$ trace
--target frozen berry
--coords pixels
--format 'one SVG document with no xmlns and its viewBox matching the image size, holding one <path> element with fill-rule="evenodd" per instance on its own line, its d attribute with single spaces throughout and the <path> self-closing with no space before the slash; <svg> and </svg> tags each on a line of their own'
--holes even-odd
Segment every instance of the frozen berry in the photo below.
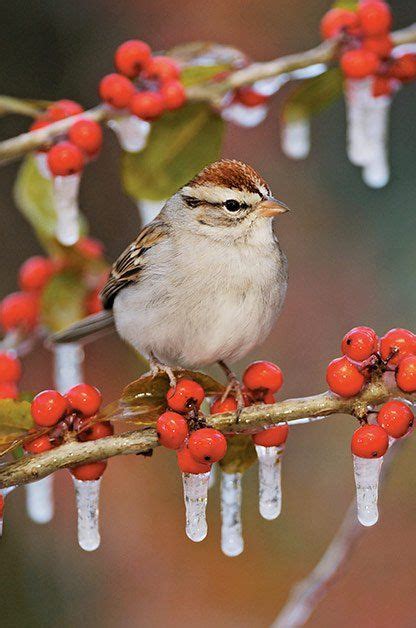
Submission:
<svg viewBox="0 0 416 628">
<path fill-rule="evenodd" d="M 29 130 L 30 131 L 34 131 L 45 127 L 50 125 L 51 124 L 51 120 L 45 117 L 39 117 L 30 125 Z"/>
<path fill-rule="evenodd" d="M 64 119 L 68 117 L 80 114 L 84 111 L 83 107 L 74 101 L 67 99 L 63 99 L 56 102 L 49 106 L 47 110 L 47 114 L 50 120 L 54 122 Z"/>
<path fill-rule="evenodd" d="M 327 368 L 326 378 L 329 388 L 335 393 L 346 398 L 351 397 L 359 393 L 365 381 L 365 378 L 355 365 L 345 356 L 332 360 Z"/>
<path fill-rule="evenodd" d="M 253 89 L 252 87 L 246 86 L 238 89 L 235 94 L 235 100 L 240 103 L 247 107 L 254 107 L 259 106 L 264 104 L 269 100 L 268 96 L 261 94 Z"/>
<path fill-rule="evenodd" d="M 146 78 L 159 80 L 162 82 L 178 79 L 180 75 L 180 70 L 178 64 L 171 58 L 163 56 L 153 56 L 146 66 L 145 71 Z"/>
<path fill-rule="evenodd" d="M 52 146 L 47 155 L 47 160 L 48 166 L 53 176 L 68 176 L 81 172 L 84 166 L 84 157 L 82 151 L 72 143 L 67 141 L 62 141 Z"/>
<path fill-rule="evenodd" d="M 400 328 L 394 328 L 387 332 L 380 340 L 380 352 L 381 356 L 384 361 L 388 360 L 390 365 L 397 365 L 405 356 L 416 354 L 416 335 L 408 330 Z"/>
<path fill-rule="evenodd" d="M 273 427 L 265 429 L 253 435 L 252 439 L 255 445 L 260 445 L 266 447 L 280 446 L 286 442 L 288 436 L 289 430 L 288 424 L 284 424 L 280 425 L 277 425 Z"/>
<path fill-rule="evenodd" d="M 34 398 L 31 404 L 31 412 L 34 422 L 38 425 L 44 427 L 49 427 L 54 425 L 57 423 L 66 415 L 68 406 L 67 401 L 60 393 L 55 390 L 46 390 L 37 394 Z"/>
<path fill-rule="evenodd" d="M 86 258 L 92 260 L 96 260 L 102 258 L 104 251 L 104 244 L 100 240 L 90 237 L 81 237 L 78 241 L 74 246 L 75 250 L 81 255 Z"/>
<path fill-rule="evenodd" d="M 368 37 L 363 40 L 363 47 L 367 50 L 374 52 L 378 56 L 382 58 L 387 58 L 390 54 L 393 47 L 393 43 L 390 35 L 387 34 L 376 37 Z"/>
<path fill-rule="evenodd" d="M 160 94 L 163 100 L 164 108 L 168 110 L 174 110 L 180 107 L 185 103 L 186 99 L 186 92 L 184 87 L 180 81 L 176 80 L 171 80 L 166 82 L 161 86 L 160 90 Z"/>
<path fill-rule="evenodd" d="M 378 338 L 374 330 L 368 327 L 360 326 L 352 329 L 344 336 L 341 347 L 344 355 L 346 355 L 353 360 L 359 362 L 366 360 L 377 351 L 378 345 Z"/>
<path fill-rule="evenodd" d="M 189 439 L 188 447 L 193 458 L 197 461 L 202 463 L 206 462 L 211 463 L 217 462 L 223 458 L 227 450 L 227 441 L 223 434 L 218 430 L 211 428 L 202 428 L 192 433 Z"/>
<path fill-rule="evenodd" d="M 5 297 L 1 303 L 0 310 L 0 321 L 2 326 L 5 331 L 9 331 L 18 328 L 27 331 L 31 331 L 36 325 L 38 321 L 39 305 L 39 301 L 36 294 L 25 292 L 16 292 Z"/>
<path fill-rule="evenodd" d="M 99 94 L 102 100 L 103 100 L 112 106 L 121 109 L 128 107 L 131 100 L 135 92 L 135 88 L 132 82 L 127 78 L 119 74 L 113 73 L 105 76 L 101 81 L 99 87 Z"/>
<path fill-rule="evenodd" d="M 210 408 L 211 414 L 217 414 L 229 412 L 236 412 L 238 405 L 236 400 L 233 396 L 229 396 L 223 401 L 221 401 L 221 397 L 217 398 L 213 403 Z"/>
<path fill-rule="evenodd" d="M 340 62 L 341 68 L 346 77 L 356 79 L 360 79 L 375 74 L 379 68 L 380 62 L 378 57 L 374 52 L 362 48 L 345 51 L 342 55 Z"/>
<path fill-rule="evenodd" d="M 393 80 L 387 77 L 383 76 L 375 76 L 373 82 L 372 89 L 372 93 L 373 97 L 388 96 L 392 94 L 395 88 Z"/>
<path fill-rule="evenodd" d="M 182 473 L 198 474 L 210 472 L 211 464 L 202 462 L 198 462 L 191 454 L 189 448 L 185 446 L 177 452 L 177 457 L 178 465 Z"/>
<path fill-rule="evenodd" d="M 205 396 L 204 389 L 195 381 L 187 379 L 182 379 L 177 382 L 175 387 L 170 388 L 167 394 L 168 407 L 177 412 L 186 412 L 192 409 L 195 404 L 198 409 L 203 401 Z"/>
<path fill-rule="evenodd" d="M 263 396 L 262 402 L 265 404 L 273 404 L 276 402 L 274 394 L 267 391 Z"/>
<path fill-rule="evenodd" d="M 375 36 L 384 34 L 390 29 L 392 21 L 391 10 L 387 3 L 386 3 L 381 0 L 365 0 L 364 2 L 360 2 L 358 7 L 357 14 L 363 34 L 367 36 Z"/>
<path fill-rule="evenodd" d="M 145 91 L 141 92 L 137 92 L 132 98 L 129 106 L 132 113 L 144 120 L 150 121 L 159 117 L 164 112 L 164 101 L 162 95 L 158 92 Z"/>
<path fill-rule="evenodd" d="M 102 301 L 100 295 L 100 290 L 96 289 L 89 293 L 86 299 L 86 309 L 89 314 L 93 314 L 103 311 L 103 306 Z"/>
<path fill-rule="evenodd" d="M 392 400 L 385 403 L 381 408 L 378 414 L 377 419 L 378 424 L 386 431 L 389 436 L 397 439 L 405 435 L 413 424 L 414 419 L 413 412 L 407 404 L 398 400 Z"/>
<path fill-rule="evenodd" d="M 166 448 L 176 450 L 182 447 L 189 431 L 187 422 L 182 415 L 171 411 L 166 411 L 158 418 L 156 426 L 157 433 L 160 444 Z"/>
<path fill-rule="evenodd" d="M 388 72 L 390 76 L 399 80 L 402 82 L 407 82 L 416 79 L 416 54 L 412 53 L 407 53 L 393 60 L 389 68 Z"/>
<path fill-rule="evenodd" d="M 342 8 L 333 8 L 326 12 L 321 21 L 320 28 L 322 38 L 325 39 L 331 38 L 337 36 L 342 32 L 351 29 L 355 29 L 359 23 L 357 15 L 354 11 Z"/>
<path fill-rule="evenodd" d="M 0 382 L 16 382 L 20 379 L 22 370 L 20 360 L 11 353 L 4 352 L 0 352 Z"/>
<path fill-rule="evenodd" d="M 85 119 L 86 120 L 81 119 L 74 123 L 69 130 L 68 137 L 71 142 L 81 150 L 90 156 L 97 154 L 101 148 L 103 139 L 103 133 L 100 125 L 96 121 Z"/>
<path fill-rule="evenodd" d="M 112 425 L 109 421 L 103 421 L 91 423 L 89 419 L 82 419 L 79 424 L 77 429 L 78 433 L 78 439 L 81 441 L 91 441 L 96 440 L 110 436 L 114 434 L 114 429 Z"/>
<path fill-rule="evenodd" d="M 18 389 L 15 382 L 0 382 L 0 399 L 17 399 L 18 397 Z"/>
<path fill-rule="evenodd" d="M 401 360 L 397 369 L 396 376 L 396 381 L 398 386 L 402 391 L 411 393 L 416 392 L 416 356 L 410 355 Z"/>
<path fill-rule="evenodd" d="M 378 425 L 363 425 L 354 432 L 351 442 L 351 450 L 354 455 L 363 458 L 378 458 L 384 455 L 388 448 L 389 442 L 387 433 L 383 428 Z"/>
<path fill-rule="evenodd" d="M 250 390 L 264 389 L 272 393 L 276 392 L 281 388 L 283 381 L 283 375 L 281 369 L 276 365 L 270 362 L 264 361 L 258 361 L 249 365 L 245 371 L 243 377 L 243 384 Z"/>
<path fill-rule="evenodd" d="M 54 447 L 49 438 L 46 434 L 29 441 L 25 442 L 23 446 L 25 451 L 32 454 L 39 454 L 52 449 Z"/>
<path fill-rule="evenodd" d="M 55 268 L 53 263 L 49 258 L 41 256 L 33 256 L 25 261 L 20 268 L 19 273 L 19 284 L 22 290 L 27 291 L 33 291 L 42 290 L 54 273 Z"/>
<path fill-rule="evenodd" d="M 144 67 L 149 61 L 151 56 L 151 50 L 147 43 L 140 40 L 128 40 L 120 45 L 115 52 L 114 63 L 117 71 L 131 79 L 136 78 Z"/>
<path fill-rule="evenodd" d="M 98 480 L 103 474 L 107 466 L 107 462 L 103 461 L 96 462 L 79 465 L 70 469 L 73 476 L 77 479 L 83 481 L 91 481 Z"/>
<path fill-rule="evenodd" d="M 73 387 L 67 392 L 65 396 L 71 407 L 76 411 L 87 417 L 93 416 L 98 412 L 102 399 L 100 391 L 96 388 L 88 384 L 82 383 Z"/>
</svg>

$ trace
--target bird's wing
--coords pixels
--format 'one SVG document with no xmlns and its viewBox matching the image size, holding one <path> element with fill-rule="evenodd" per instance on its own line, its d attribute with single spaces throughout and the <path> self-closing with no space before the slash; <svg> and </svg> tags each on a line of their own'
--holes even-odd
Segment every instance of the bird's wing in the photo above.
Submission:
<svg viewBox="0 0 416 628">
<path fill-rule="evenodd" d="M 163 219 L 158 217 L 142 229 L 135 241 L 130 246 L 126 248 L 113 265 L 108 279 L 100 294 L 103 305 L 105 309 L 109 309 L 113 306 L 114 299 L 120 290 L 129 284 L 139 281 L 141 273 L 146 263 L 146 252 L 167 238 L 169 233 L 169 229 L 166 223 Z"/>
</svg>

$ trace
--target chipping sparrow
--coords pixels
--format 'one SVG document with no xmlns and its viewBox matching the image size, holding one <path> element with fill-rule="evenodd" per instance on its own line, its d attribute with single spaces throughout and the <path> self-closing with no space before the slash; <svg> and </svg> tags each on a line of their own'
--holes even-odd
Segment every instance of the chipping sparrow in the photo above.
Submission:
<svg viewBox="0 0 416 628">
<path fill-rule="evenodd" d="M 101 294 L 105 310 L 80 322 L 52 338 L 56 342 L 68 342 L 77 340 L 114 324 L 120 336 L 150 360 L 152 371 L 164 370 L 174 382 L 171 366 L 193 368 L 218 362 L 228 375 L 230 386 L 241 401 L 241 395 L 234 376 L 224 362 L 238 360 L 266 337 L 279 313 L 285 296 L 287 283 L 287 263 L 272 227 L 272 218 L 288 210 L 287 206 L 273 198 L 266 182 L 249 166 L 233 160 L 223 160 L 209 165 L 168 200 L 158 216 L 140 232 L 137 238 L 121 255 L 113 265 L 110 276 Z"/>
</svg>

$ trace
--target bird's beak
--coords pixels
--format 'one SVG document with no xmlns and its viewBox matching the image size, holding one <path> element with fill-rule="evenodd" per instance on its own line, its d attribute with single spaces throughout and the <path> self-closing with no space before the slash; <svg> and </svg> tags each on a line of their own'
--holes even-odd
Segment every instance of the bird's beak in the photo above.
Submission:
<svg viewBox="0 0 416 628">
<path fill-rule="evenodd" d="M 260 216 L 267 217 L 273 217 L 291 210 L 289 208 L 284 202 L 278 200 L 273 197 L 269 197 L 258 204 L 257 211 Z"/>
</svg>

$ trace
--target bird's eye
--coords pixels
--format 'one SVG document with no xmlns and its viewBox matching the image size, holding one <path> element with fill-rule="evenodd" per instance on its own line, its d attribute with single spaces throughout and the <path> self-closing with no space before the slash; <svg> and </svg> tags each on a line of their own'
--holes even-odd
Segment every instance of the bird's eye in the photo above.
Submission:
<svg viewBox="0 0 416 628">
<path fill-rule="evenodd" d="M 227 210 L 231 212 L 235 212 L 239 210 L 240 208 L 240 204 L 237 200 L 233 199 L 228 199 L 230 200 L 225 201 L 224 205 Z"/>
</svg>

